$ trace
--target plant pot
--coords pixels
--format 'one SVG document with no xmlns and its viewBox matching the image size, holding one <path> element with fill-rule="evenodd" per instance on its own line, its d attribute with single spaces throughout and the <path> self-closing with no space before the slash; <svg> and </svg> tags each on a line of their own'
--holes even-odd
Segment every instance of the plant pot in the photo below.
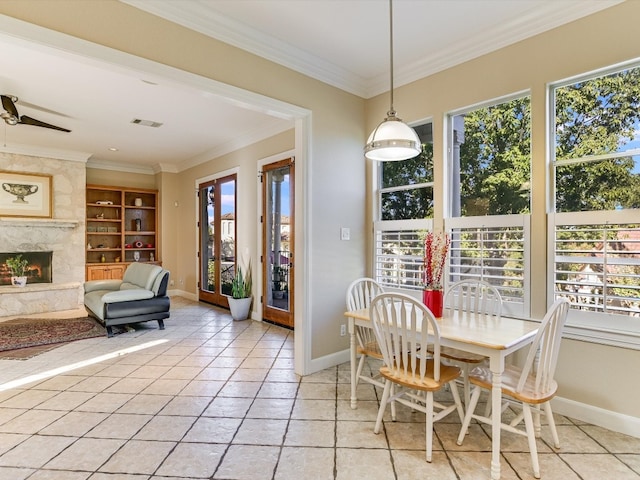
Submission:
<svg viewBox="0 0 640 480">
<path fill-rule="evenodd" d="M 27 277 L 25 276 L 12 276 L 11 279 L 12 285 L 20 287 L 22 287 L 26 286 L 27 281 Z"/>
<path fill-rule="evenodd" d="M 423 291 L 423 302 L 427 308 L 431 311 L 436 318 L 441 318 L 443 310 L 443 291 L 441 290 L 427 289 Z"/>
<path fill-rule="evenodd" d="M 230 310 L 232 318 L 237 321 L 246 320 L 249 316 L 249 312 L 251 305 L 252 299 L 251 297 L 236 299 L 229 297 L 228 300 Z"/>
</svg>

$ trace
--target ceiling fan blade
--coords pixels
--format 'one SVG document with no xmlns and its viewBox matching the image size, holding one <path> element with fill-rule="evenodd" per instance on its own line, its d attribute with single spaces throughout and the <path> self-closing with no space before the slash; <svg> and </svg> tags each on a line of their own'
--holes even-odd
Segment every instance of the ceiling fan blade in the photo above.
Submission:
<svg viewBox="0 0 640 480">
<path fill-rule="evenodd" d="M 29 125 L 47 128 L 65 132 L 72 132 L 70 130 L 50 124 L 32 118 L 25 115 L 23 115 L 20 119 L 19 123 Z"/>
<path fill-rule="evenodd" d="M 15 106 L 13 98 L 16 98 L 6 95 L 1 95 L 1 99 L 3 108 L 14 117 L 19 118 L 19 115 L 16 107 Z"/>
</svg>

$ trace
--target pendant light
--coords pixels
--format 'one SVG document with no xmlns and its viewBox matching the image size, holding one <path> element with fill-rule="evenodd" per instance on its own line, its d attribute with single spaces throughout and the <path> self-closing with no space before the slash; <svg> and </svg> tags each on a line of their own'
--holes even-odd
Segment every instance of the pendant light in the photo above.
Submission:
<svg viewBox="0 0 640 480">
<path fill-rule="evenodd" d="M 365 157 L 371 160 L 382 161 L 397 161 L 412 158 L 418 155 L 421 151 L 421 142 L 415 131 L 396 116 L 396 112 L 393 105 L 394 96 L 393 73 L 393 15 L 392 0 L 389 0 L 390 38 L 390 108 L 385 119 L 376 128 L 369 137 L 365 149 Z"/>
</svg>

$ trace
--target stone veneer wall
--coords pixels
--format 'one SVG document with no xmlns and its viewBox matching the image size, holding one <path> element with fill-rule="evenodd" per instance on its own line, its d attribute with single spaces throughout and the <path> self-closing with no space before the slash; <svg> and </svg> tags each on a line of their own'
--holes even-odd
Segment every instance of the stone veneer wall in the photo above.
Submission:
<svg viewBox="0 0 640 480">
<path fill-rule="evenodd" d="M 24 288 L 9 286 L 0 286 L 0 317 L 79 309 L 83 304 L 83 284 L 85 276 L 85 210 L 86 172 L 85 161 L 64 160 L 11 153 L 0 152 L 0 170 L 13 172 L 47 174 L 52 176 L 52 219 L 44 219 L 20 217 L 0 217 L 0 250 L 4 252 L 37 251 L 53 251 L 53 261 L 52 265 L 53 283 L 28 285 Z"/>
</svg>

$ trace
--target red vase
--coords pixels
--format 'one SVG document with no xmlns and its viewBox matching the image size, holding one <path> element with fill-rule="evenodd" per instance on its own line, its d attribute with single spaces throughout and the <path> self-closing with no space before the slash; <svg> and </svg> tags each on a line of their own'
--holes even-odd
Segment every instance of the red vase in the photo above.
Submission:
<svg viewBox="0 0 640 480">
<path fill-rule="evenodd" d="M 425 289 L 427 290 L 423 290 L 423 302 L 427 308 L 431 311 L 436 318 L 442 317 L 443 305 L 443 291 L 441 290 Z"/>
</svg>

